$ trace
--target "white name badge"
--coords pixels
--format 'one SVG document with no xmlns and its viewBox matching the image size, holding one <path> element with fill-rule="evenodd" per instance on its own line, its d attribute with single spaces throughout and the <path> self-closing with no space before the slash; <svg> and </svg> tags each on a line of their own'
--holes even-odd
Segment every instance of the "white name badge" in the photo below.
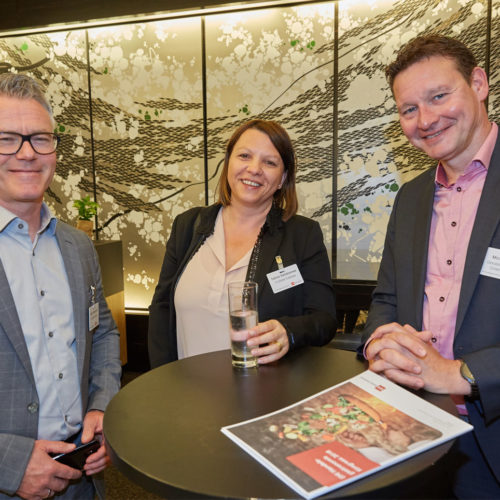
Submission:
<svg viewBox="0 0 500 500">
<path fill-rule="evenodd" d="M 268 279 L 273 291 L 275 294 L 288 289 L 304 283 L 304 281 L 298 268 L 296 264 L 294 264 L 267 274 Z"/>
<path fill-rule="evenodd" d="M 500 279 L 500 249 L 491 247 L 489 247 L 486 254 L 482 267 L 481 272 L 482 275 L 498 279 Z"/>
<path fill-rule="evenodd" d="M 99 303 L 97 302 L 90 306 L 88 311 L 89 325 L 89 331 L 91 331 L 95 329 L 99 324 Z"/>
</svg>

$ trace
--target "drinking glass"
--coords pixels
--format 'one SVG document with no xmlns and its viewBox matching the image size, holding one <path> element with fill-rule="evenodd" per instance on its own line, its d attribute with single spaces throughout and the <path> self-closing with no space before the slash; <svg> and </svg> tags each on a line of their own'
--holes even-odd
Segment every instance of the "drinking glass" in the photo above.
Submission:
<svg viewBox="0 0 500 500">
<path fill-rule="evenodd" d="M 247 346 L 247 341 L 249 337 L 248 330 L 257 325 L 258 321 L 257 300 L 257 283 L 248 281 L 230 282 L 228 286 L 229 304 L 229 314 L 231 346 L 232 363 L 234 367 L 243 368 L 249 368 L 258 366 L 257 358 L 251 354 L 251 348 Z"/>
</svg>

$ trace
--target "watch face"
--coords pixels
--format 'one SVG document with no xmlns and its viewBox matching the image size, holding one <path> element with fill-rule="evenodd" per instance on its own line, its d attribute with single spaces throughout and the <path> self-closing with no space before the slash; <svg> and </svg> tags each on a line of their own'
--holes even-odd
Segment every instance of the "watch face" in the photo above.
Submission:
<svg viewBox="0 0 500 500">
<path fill-rule="evenodd" d="M 480 398 L 478 385 L 476 383 L 475 378 L 466 363 L 461 359 L 460 373 L 463 378 L 470 384 L 470 388 L 471 390 L 470 395 L 466 396 L 465 395 L 466 399 L 470 399 L 474 400 Z"/>
<path fill-rule="evenodd" d="M 460 368 L 460 372 L 463 378 L 467 380 L 470 384 L 475 384 L 475 379 L 472 373 L 467 365 L 463 360 Z"/>
</svg>

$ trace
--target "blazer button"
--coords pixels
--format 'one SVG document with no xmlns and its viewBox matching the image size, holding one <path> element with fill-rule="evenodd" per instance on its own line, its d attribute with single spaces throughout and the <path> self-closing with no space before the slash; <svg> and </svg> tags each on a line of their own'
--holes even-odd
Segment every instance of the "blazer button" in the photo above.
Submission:
<svg viewBox="0 0 500 500">
<path fill-rule="evenodd" d="M 27 407 L 29 413 L 33 414 L 37 412 L 39 407 L 38 403 L 34 402 L 32 403 L 30 403 Z"/>
</svg>

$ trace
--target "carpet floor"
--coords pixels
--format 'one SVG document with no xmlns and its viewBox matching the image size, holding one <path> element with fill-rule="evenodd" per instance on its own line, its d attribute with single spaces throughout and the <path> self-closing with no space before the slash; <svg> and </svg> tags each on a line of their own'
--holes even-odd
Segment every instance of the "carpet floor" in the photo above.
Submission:
<svg viewBox="0 0 500 500">
<path fill-rule="evenodd" d="M 141 488 L 141 487 L 130 481 L 124 476 L 112 465 L 105 470 L 104 474 L 106 489 L 106 500 L 158 500 L 160 497 Z"/>
</svg>

